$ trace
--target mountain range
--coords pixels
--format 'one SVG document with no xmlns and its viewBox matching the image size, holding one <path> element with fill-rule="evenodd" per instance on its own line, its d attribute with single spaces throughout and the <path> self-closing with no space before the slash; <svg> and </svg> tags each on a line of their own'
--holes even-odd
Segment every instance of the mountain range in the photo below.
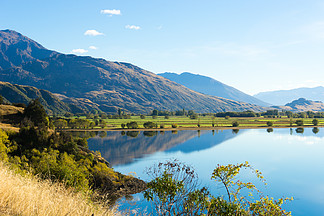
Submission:
<svg viewBox="0 0 324 216">
<path fill-rule="evenodd" d="M 286 110 L 296 112 L 304 112 L 308 111 L 319 112 L 324 112 L 324 103 L 320 101 L 316 101 L 308 100 L 304 98 L 300 98 L 298 99 L 293 101 L 284 105 L 285 106 L 272 106 L 272 108 L 283 110 Z"/>
<path fill-rule="evenodd" d="M 255 104 L 261 106 L 270 106 L 270 104 L 258 99 L 243 92 L 233 87 L 229 86 L 210 77 L 204 76 L 198 74 L 194 74 L 186 72 L 179 74 L 167 72 L 165 73 L 159 73 L 158 75 L 162 76 L 168 79 L 185 86 L 195 91 L 210 95 L 224 98 L 247 103 Z"/>
<path fill-rule="evenodd" d="M 318 101 L 324 101 L 324 87 L 320 86 L 312 88 L 299 88 L 288 90 L 282 90 L 274 91 L 262 92 L 255 95 L 253 96 L 261 100 L 263 100 L 274 105 L 283 105 L 299 98 L 305 98 L 309 100 Z"/>
<path fill-rule="evenodd" d="M 114 113 L 120 108 L 127 112 L 142 113 L 147 113 L 154 109 L 163 110 L 176 110 L 185 109 L 200 112 L 238 111 L 249 110 L 260 111 L 265 109 L 261 106 L 208 95 L 197 92 L 177 83 L 131 64 L 127 63 L 106 61 L 107 60 L 85 56 L 68 55 L 48 50 L 41 45 L 25 36 L 12 30 L 0 31 L 0 59 L 0 80 L 14 84 L 33 86 L 39 89 L 43 89 L 54 93 L 62 99 L 71 102 L 75 101 L 97 105 L 98 109 L 107 112 Z"/>
</svg>

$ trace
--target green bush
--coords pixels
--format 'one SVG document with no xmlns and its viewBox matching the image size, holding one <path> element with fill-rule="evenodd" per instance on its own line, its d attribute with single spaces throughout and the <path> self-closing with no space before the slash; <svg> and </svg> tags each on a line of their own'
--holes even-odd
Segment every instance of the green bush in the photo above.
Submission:
<svg viewBox="0 0 324 216">
<path fill-rule="evenodd" d="M 137 122 L 133 121 L 134 122 L 130 122 L 126 124 L 127 128 L 130 129 L 137 129 L 138 127 L 138 126 Z"/>
<path fill-rule="evenodd" d="M 317 126 L 319 122 L 317 119 L 313 119 L 312 122 L 314 126 Z"/>
<path fill-rule="evenodd" d="M 304 125 L 304 121 L 301 119 L 297 120 L 294 122 L 298 125 L 296 126 L 303 126 Z"/>
<path fill-rule="evenodd" d="M 269 127 L 273 126 L 273 122 L 271 121 L 267 121 L 267 123 L 266 123 L 268 127 Z"/>
<path fill-rule="evenodd" d="M 145 119 L 145 115 L 141 114 L 140 117 L 141 119 Z"/>
<path fill-rule="evenodd" d="M 177 128 L 179 126 L 177 124 L 173 123 L 172 126 L 172 128 Z"/>
<path fill-rule="evenodd" d="M 236 121 L 232 122 L 232 124 L 233 127 L 238 127 L 239 125 L 240 124 Z"/>
<path fill-rule="evenodd" d="M 144 128 L 153 128 L 157 125 L 154 123 L 149 121 L 147 122 L 146 122 L 143 124 Z"/>
</svg>

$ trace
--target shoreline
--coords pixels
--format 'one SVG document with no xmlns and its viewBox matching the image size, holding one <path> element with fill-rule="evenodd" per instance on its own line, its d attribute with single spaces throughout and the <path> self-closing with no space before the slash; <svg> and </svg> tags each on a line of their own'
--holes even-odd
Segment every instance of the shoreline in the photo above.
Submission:
<svg viewBox="0 0 324 216">
<path fill-rule="evenodd" d="M 324 125 L 318 126 L 311 125 L 308 125 L 304 126 L 273 126 L 269 127 L 265 126 L 245 126 L 237 127 L 227 126 L 215 127 L 188 127 L 168 128 L 143 128 L 131 129 L 123 128 L 125 129 L 119 128 L 111 128 L 97 129 L 99 128 L 91 129 L 57 129 L 57 131 L 77 132 L 96 131 L 174 131 L 195 130 L 220 130 L 241 129 L 263 129 L 290 128 L 323 128 L 324 126 Z"/>
</svg>

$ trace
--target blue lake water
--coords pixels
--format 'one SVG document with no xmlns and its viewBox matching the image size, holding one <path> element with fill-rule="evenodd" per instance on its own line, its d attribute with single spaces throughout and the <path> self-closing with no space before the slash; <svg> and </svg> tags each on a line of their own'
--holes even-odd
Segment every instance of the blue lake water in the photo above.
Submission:
<svg viewBox="0 0 324 216">
<path fill-rule="evenodd" d="M 294 201 L 285 204 L 284 208 L 291 211 L 293 215 L 324 215 L 324 129 L 320 128 L 316 131 L 309 127 L 299 131 L 289 129 L 274 129 L 270 133 L 263 129 L 250 129 L 235 131 L 230 130 L 218 131 L 177 131 L 177 133 L 169 131 L 163 133 L 148 132 L 128 133 L 114 132 L 100 133 L 87 141 L 91 150 L 99 151 L 111 163 L 115 170 L 125 174 L 135 172 L 138 177 L 146 181 L 150 180 L 143 170 L 148 167 L 158 162 L 162 162 L 171 159 L 176 159 L 194 167 L 200 178 L 202 186 L 207 186 L 214 195 L 224 194 L 223 188 L 210 180 L 211 174 L 217 164 L 241 163 L 247 161 L 256 169 L 262 171 L 268 185 L 264 187 L 257 182 L 253 182 L 266 194 L 277 199 L 283 197 L 294 197 Z M 242 180 L 252 181 L 257 179 L 250 175 L 242 175 Z M 135 199 L 140 199 L 141 195 L 135 195 Z"/>
</svg>

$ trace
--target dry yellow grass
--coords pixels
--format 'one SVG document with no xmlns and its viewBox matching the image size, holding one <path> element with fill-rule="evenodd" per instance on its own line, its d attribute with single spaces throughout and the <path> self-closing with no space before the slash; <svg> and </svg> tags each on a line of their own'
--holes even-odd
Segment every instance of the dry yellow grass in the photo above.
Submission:
<svg viewBox="0 0 324 216">
<path fill-rule="evenodd" d="M 23 177 L 20 175 L 15 173 L 0 162 L 0 215 L 10 215 L 33 216 L 39 215 L 40 216 L 50 216 L 71 215 L 75 216 L 108 215 L 121 215 L 113 209 L 109 209 L 99 204 L 94 204 L 85 198 L 83 194 L 74 192 L 72 190 L 68 190 L 61 185 L 41 180 L 35 177 Z"/>
</svg>

